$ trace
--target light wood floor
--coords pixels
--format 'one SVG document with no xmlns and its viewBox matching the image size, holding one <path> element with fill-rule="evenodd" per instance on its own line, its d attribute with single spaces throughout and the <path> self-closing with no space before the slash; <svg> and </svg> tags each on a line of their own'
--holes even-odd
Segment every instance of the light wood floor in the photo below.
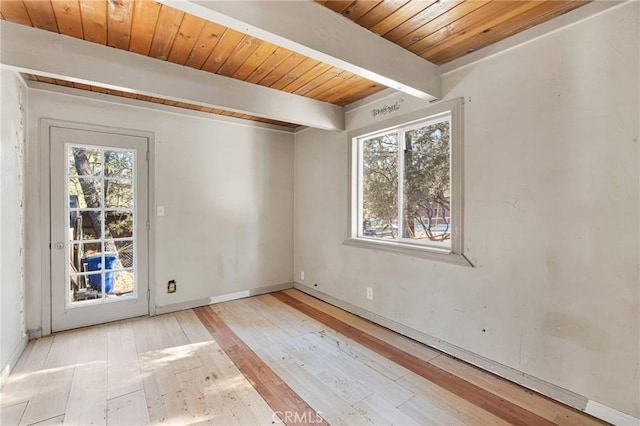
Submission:
<svg viewBox="0 0 640 426">
<path fill-rule="evenodd" d="M 138 425 L 153 424 L 302 424 L 489 425 L 522 424 L 593 425 L 602 423 L 591 417 L 445 355 L 295 290 L 274 293 L 150 318 L 138 319 L 62 333 L 30 342 L 0 393 L 0 424 Z"/>
</svg>

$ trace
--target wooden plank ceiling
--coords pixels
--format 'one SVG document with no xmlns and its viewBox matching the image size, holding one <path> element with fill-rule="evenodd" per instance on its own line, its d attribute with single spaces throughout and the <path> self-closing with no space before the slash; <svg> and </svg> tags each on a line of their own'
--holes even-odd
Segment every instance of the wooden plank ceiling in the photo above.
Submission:
<svg viewBox="0 0 640 426">
<path fill-rule="evenodd" d="M 350 73 L 217 24 L 149 0 L 0 0 L 0 18 L 151 57 L 338 105 L 347 105 L 379 91 L 385 87 Z M 439 65 L 458 58 L 588 3 L 587 1 L 530 0 L 383 0 L 316 0 L 320 4 L 421 57 Z M 230 112 L 127 93 L 35 76 L 26 76 L 35 80 L 175 106 L 291 127 L 296 125 Z"/>
</svg>

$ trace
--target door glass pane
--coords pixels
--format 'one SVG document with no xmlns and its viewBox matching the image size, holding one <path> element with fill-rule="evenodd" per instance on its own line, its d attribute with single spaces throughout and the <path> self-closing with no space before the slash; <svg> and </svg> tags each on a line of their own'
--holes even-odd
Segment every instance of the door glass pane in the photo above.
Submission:
<svg viewBox="0 0 640 426">
<path fill-rule="evenodd" d="M 103 167 L 102 158 L 102 153 L 100 149 L 81 147 L 71 147 L 68 153 L 69 171 L 69 176 L 97 176 L 102 174 Z"/>
<path fill-rule="evenodd" d="M 101 299 L 102 297 L 101 285 L 102 275 L 101 273 L 95 273 L 91 274 L 74 274 L 70 275 L 70 303 Z"/>
<path fill-rule="evenodd" d="M 107 233 L 106 238 L 133 238 L 133 213 L 125 211 L 106 211 L 107 223 Z"/>
<path fill-rule="evenodd" d="M 451 231 L 450 204 L 451 193 L 450 178 L 450 122 L 446 120 L 405 132 L 403 213 L 404 217 L 403 238 L 439 245 L 450 246 Z"/>
<path fill-rule="evenodd" d="M 135 206 L 135 188 L 133 182 L 135 171 L 135 151 L 110 148 L 89 148 L 67 144 L 68 164 L 67 173 L 69 233 L 68 274 L 70 307 L 76 302 L 89 303 L 99 303 L 114 300 L 121 296 L 136 297 L 135 246 L 134 226 Z"/>
<path fill-rule="evenodd" d="M 105 177 L 124 178 L 131 179 L 133 176 L 133 167 L 134 157 L 132 151 L 116 150 L 108 150 L 104 152 Z"/>
<path fill-rule="evenodd" d="M 99 179 L 74 177 L 69 179 L 69 183 L 68 187 L 69 193 L 69 206 L 72 208 L 99 208 L 103 207 L 102 196 L 103 181 Z"/>
<path fill-rule="evenodd" d="M 398 208 L 398 133 L 389 133 L 370 138 L 362 141 L 362 173 L 363 197 L 361 209 L 362 213 L 362 236 L 374 238 L 393 239 L 397 238 Z"/>
<path fill-rule="evenodd" d="M 107 179 L 105 182 L 106 189 L 105 202 L 107 208 L 133 208 L 133 183 L 131 180 L 115 179 Z"/>
<path fill-rule="evenodd" d="M 69 217 L 69 239 L 73 241 L 79 241 L 96 240 L 100 238 L 101 234 L 101 228 L 104 215 L 102 211 L 71 210 Z"/>
</svg>

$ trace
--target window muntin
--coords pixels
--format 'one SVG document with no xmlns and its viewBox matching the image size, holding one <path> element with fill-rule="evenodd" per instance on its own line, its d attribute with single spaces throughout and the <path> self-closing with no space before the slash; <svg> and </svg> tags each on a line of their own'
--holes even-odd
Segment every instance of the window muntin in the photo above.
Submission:
<svg viewBox="0 0 640 426">
<path fill-rule="evenodd" d="M 353 166 L 357 173 L 354 183 L 356 208 L 351 210 L 355 217 L 352 238 L 364 241 L 433 250 L 439 253 L 459 253 L 460 247 L 459 222 L 462 214 L 451 214 L 461 203 L 455 192 L 456 187 L 452 181 L 454 161 L 454 148 L 459 141 L 459 135 L 455 134 L 459 126 L 459 116 L 454 117 L 454 108 L 443 108 L 436 114 L 420 120 L 416 120 L 379 131 L 356 136 L 354 153 L 356 157 Z"/>
</svg>

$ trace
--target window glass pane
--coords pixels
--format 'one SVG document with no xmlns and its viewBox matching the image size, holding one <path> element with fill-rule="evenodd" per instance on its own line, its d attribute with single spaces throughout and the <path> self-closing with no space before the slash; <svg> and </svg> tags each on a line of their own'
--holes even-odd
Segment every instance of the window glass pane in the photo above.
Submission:
<svg viewBox="0 0 640 426">
<path fill-rule="evenodd" d="M 362 236 L 375 238 L 392 239 L 397 239 L 398 207 L 398 133 L 390 133 L 373 137 L 362 141 L 362 183 L 363 187 L 362 202 Z"/>
<path fill-rule="evenodd" d="M 449 246 L 451 237 L 450 214 L 450 197 L 451 193 L 450 176 L 450 122 L 446 120 L 405 132 L 403 212 L 404 223 L 402 236 L 404 238 Z"/>
<path fill-rule="evenodd" d="M 71 147 L 68 152 L 69 168 L 69 176 L 97 176 L 102 174 L 102 153 L 100 149 L 92 149 L 81 147 Z"/>
</svg>

